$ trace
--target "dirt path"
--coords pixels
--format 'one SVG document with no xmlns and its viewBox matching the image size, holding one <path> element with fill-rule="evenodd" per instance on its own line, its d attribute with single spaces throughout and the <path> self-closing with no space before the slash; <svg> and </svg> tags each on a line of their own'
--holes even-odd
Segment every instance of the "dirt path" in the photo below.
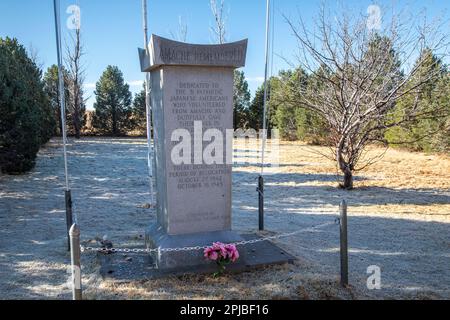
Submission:
<svg viewBox="0 0 450 320">
<path fill-rule="evenodd" d="M 334 220 L 340 200 L 345 197 L 349 203 L 350 280 L 353 289 L 341 290 L 337 283 L 339 268 L 338 245 L 338 228 L 333 226 L 313 233 L 305 233 L 277 242 L 300 260 L 293 265 L 277 267 L 216 279 L 206 276 L 177 277 L 162 280 L 118 285 L 100 280 L 95 257 L 90 254 L 83 254 L 83 273 L 86 298 L 274 298 L 359 298 L 363 297 L 386 298 L 450 298 L 450 160 L 444 157 L 415 154 L 399 151 L 389 151 L 382 163 L 361 174 L 357 183 L 361 188 L 349 193 L 335 188 L 336 182 L 332 164 L 324 161 L 308 148 L 299 144 L 287 143 L 281 146 L 281 166 L 271 175 L 267 176 L 267 228 L 271 232 L 287 232 Z M 63 185 L 63 165 L 59 141 L 54 140 L 40 152 L 36 168 L 31 173 L 21 176 L 0 176 L 0 298 L 70 298 L 70 291 L 67 285 L 69 256 L 66 250 Z M 84 241 L 106 235 L 116 246 L 143 246 L 142 236 L 146 227 L 156 218 L 152 209 L 147 209 L 146 147 L 144 140 L 86 138 L 69 145 L 69 163 L 74 204 Z M 257 225 L 256 168 L 251 164 L 236 166 L 233 175 L 233 200 L 234 228 L 243 231 L 254 230 Z M 370 291 L 366 290 L 367 268 L 370 264 L 381 267 L 382 290 Z"/>
</svg>

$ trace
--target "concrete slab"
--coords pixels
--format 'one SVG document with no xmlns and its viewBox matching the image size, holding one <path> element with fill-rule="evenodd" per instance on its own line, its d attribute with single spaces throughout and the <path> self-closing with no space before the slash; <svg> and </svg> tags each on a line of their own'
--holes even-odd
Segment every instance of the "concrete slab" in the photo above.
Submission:
<svg viewBox="0 0 450 320">
<path fill-rule="evenodd" d="M 176 275 L 212 273 L 218 269 L 214 263 L 206 263 L 204 265 L 193 268 L 178 268 L 170 270 L 161 270 L 156 268 L 155 262 L 151 256 L 147 254 L 124 254 L 120 253 L 110 254 L 97 253 L 97 257 L 100 264 L 100 272 L 103 279 L 110 279 L 119 282 L 127 282 L 159 278 Z M 245 264 L 234 264 L 227 266 L 227 272 L 242 272 L 258 268 L 259 267 L 271 265 L 277 265 L 294 262 L 296 258 L 271 242 L 267 241 L 263 241 L 245 246 L 247 254 Z M 250 240 L 259 238 L 259 236 L 254 234 L 243 234 L 242 237 L 246 240 Z"/>
<path fill-rule="evenodd" d="M 165 249 L 187 247 L 203 247 L 208 246 L 215 242 L 228 243 L 238 243 L 245 240 L 238 234 L 232 231 L 227 231 L 205 232 L 192 234 L 172 235 L 168 235 L 159 224 L 154 224 L 148 230 L 145 237 L 145 243 L 147 248 L 156 248 Z M 160 255 L 154 257 L 158 269 L 167 269 L 170 273 L 170 269 L 174 269 L 185 268 L 194 269 L 205 264 L 204 254 L 201 249 L 196 251 L 178 251 L 166 252 L 162 251 Z M 246 264 L 246 247 L 239 248 L 240 258 L 236 263 L 239 264 Z"/>
</svg>

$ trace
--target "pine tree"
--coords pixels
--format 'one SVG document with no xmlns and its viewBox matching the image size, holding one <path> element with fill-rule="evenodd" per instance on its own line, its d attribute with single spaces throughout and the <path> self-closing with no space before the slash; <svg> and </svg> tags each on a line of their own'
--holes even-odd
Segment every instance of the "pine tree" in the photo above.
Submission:
<svg viewBox="0 0 450 320">
<path fill-rule="evenodd" d="M 289 140 L 297 140 L 297 128 L 296 105 L 289 97 L 292 84 L 293 72 L 290 70 L 285 71 L 283 70 L 279 72 L 278 77 L 274 78 L 271 83 L 271 96 L 270 107 L 277 109 L 274 113 L 274 124 L 280 132 L 281 138 Z"/>
<path fill-rule="evenodd" d="M 440 120 L 440 129 L 437 133 L 433 138 L 432 142 L 433 150 L 439 152 L 450 153 L 450 73 L 448 70 L 446 74 L 439 83 L 436 91 L 440 93 L 438 100 L 439 105 L 446 109 L 442 112 L 446 115 Z"/>
<path fill-rule="evenodd" d="M 280 132 L 282 139 L 294 140 L 299 139 L 297 129 L 299 126 L 299 118 L 298 116 L 301 112 L 293 94 L 295 92 L 294 87 L 299 86 L 305 87 L 307 84 L 308 78 L 305 72 L 300 69 L 294 70 L 280 71 L 278 77 L 271 80 L 271 97 L 270 106 L 273 111 L 274 109 L 274 123 Z"/>
<path fill-rule="evenodd" d="M 444 151 L 449 148 L 442 134 L 448 130 L 450 112 L 448 84 L 448 75 L 445 67 L 442 61 L 427 48 L 418 59 L 415 65 L 421 65 L 421 69 L 417 73 L 415 77 L 410 80 L 409 86 L 414 87 L 421 77 L 425 77 L 429 74 L 436 74 L 433 80 L 421 86 L 420 90 L 416 94 L 405 97 L 398 102 L 392 116 L 393 120 L 397 120 L 402 118 L 406 110 L 417 104 L 417 109 L 425 115 L 397 127 L 388 130 L 385 135 L 388 142 L 395 146 L 396 145 L 406 147 L 413 150 L 429 152 L 434 151 Z"/>
<path fill-rule="evenodd" d="M 250 92 L 248 88 L 248 82 L 246 81 L 244 72 L 236 70 L 234 73 L 234 110 L 233 124 L 235 129 L 244 128 L 247 124 L 249 115 L 248 115 L 251 96 Z"/>
<path fill-rule="evenodd" d="M 258 130 L 262 129 L 263 116 L 264 96 L 264 85 L 261 85 L 256 91 L 252 101 L 249 107 L 248 116 L 248 122 L 249 128 L 254 129 L 258 131 Z"/>
<path fill-rule="evenodd" d="M 41 145 L 47 142 L 54 133 L 56 123 L 54 118 L 54 114 L 44 90 L 44 86 L 41 80 L 42 72 L 28 55 L 23 46 L 19 44 L 17 40 L 8 38 L 4 40 L 0 38 L 0 167 L 2 172 L 16 174 L 30 170 L 34 166 L 37 153 Z"/>
<path fill-rule="evenodd" d="M 132 129 L 136 129 L 138 130 L 142 133 L 146 133 L 146 98 L 145 85 L 144 83 L 143 88 L 140 92 L 139 92 L 135 94 L 133 101 L 132 108 L 133 122 L 134 128 Z"/>
<path fill-rule="evenodd" d="M 61 112 L 59 96 L 58 65 L 51 65 L 47 70 L 44 75 L 43 80 L 44 86 L 44 90 L 48 97 L 55 121 L 58 124 L 55 128 L 55 134 L 61 135 Z M 67 102 L 69 99 L 69 78 L 66 70 L 63 67 L 64 80 L 66 95 L 65 97 Z M 66 105 L 66 123 L 70 123 L 69 120 L 70 120 L 69 113 Z"/>
<path fill-rule="evenodd" d="M 95 92 L 96 98 L 94 105 L 95 112 L 93 118 L 93 125 L 97 132 L 103 134 L 109 134 L 114 136 L 123 135 L 127 133 L 131 126 L 131 114 L 132 110 L 131 106 L 132 96 L 129 89 L 129 85 L 125 83 L 122 73 L 117 66 L 108 66 L 96 84 L 96 88 Z"/>
<path fill-rule="evenodd" d="M 248 111 L 248 127 L 257 131 L 261 130 L 263 127 L 264 100 L 264 93 L 265 87 L 263 83 L 256 91 L 254 96 L 250 104 Z M 276 78 L 273 77 L 268 80 L 269 82 L 267 98 L 267 111 L 266 118 L 267 116 L 266 129 L 270 138 L 270 131 L 275 127 L 274 122 L 277 105 L 271 101 L 272 91 L 271 89 Z"/>
<path fill-rule="evenodd" d="M 298 138 L 312 144 L 329 145 L 330 130 L 329 126 L 323 117 L 316 111 L 301 107 L 297 109 L 296 119 L 297 117 L 297 128 Z M 323 80 L 324 76 L 327 72 L 325 68 L 321 65 L 313 74 L 308 77 L 307 90 L 311 92 L 320 92 L 323 86 Z M 310 99 L 314 99 L 313 95 Z"/>
</svg>

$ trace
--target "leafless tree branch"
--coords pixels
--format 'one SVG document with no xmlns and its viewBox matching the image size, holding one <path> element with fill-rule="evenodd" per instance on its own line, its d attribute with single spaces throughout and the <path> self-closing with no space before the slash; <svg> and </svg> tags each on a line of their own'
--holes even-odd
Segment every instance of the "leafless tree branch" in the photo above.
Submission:
<svg viewBox="0 0 450 320">
<path fill-rule="evenodd" d="M 209 27 L 215 43 L 222 44 L 226 42 L 226 25 L 227 15 L 225 11 L 225 0 L 210 0 L 210 8 L 214 18 L 214 26 Z"/>
<path fill-rule="evenodd" d="M 404 13 L 391 15 L 390 19 L 384 16 L 383 29 L 375 31 L 367 27 L 367 16 L 363 15 L 352 17 L 345 13 L 330 14 L 323 5 L 313 27 L 307 27 L 301 16 L 296 23 L 285 15 L 284 18 L 298 43 L 298 65 L 321 82 L 320 88 L 291 83 L 285 87 L 294 88 L 283 100 L 317 112 L 326 122 L 330 129 L 333 146 L 332 157 L 336 161 L 338 169 L 344 174 L 344 188 L 353 188 L 353 172 L 363 169 L 377 161 L 385 153 L 370 157 L 364 157 L 366 147 L 373 142 L 385 144 L 384 133 L 387 129 L 425 117 L 439 117 L 444 111 L 445 106 L 437 106 L 431 111 L 418 101 L 426 86 L 437 81 L 442 74 L 442 70 L 438 68 L 437 61 L 432 59 L 424 53 L 431 52 L 440 58 L 448 56 L 449 40 L 446 22 L 435 20 L 429 23 L 425 15 L 417 19 L 404 19 Z M 400 117 L 394 113 L 397 103 L 401 100 L 407 102 Z"/>
</svg>

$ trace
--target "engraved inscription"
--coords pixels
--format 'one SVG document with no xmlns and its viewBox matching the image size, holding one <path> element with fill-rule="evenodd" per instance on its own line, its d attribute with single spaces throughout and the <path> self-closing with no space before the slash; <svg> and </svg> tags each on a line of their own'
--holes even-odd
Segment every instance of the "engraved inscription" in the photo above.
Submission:
<svg viewBox="0 0 450 320">
<path fill-rule="evenodd" d="M 170 234 L 181 234 L 227 230 L 231 229 L 231 180 L 232 168 L 231 163 L 226 161 L 229 149 L 233 147 L 226 145 L 225 137 L 228 130 L 232 130 L 233 108 L 233 70 L 229 68 L 166 66 L 164 72 L 164 133 L 165 170 L 164 174 L 167 184 L 165 190 L 167 198 L 167 229 Z"/>
<path fill-rule="evenodd" d="M 241 48 L 222 49 L 217 47 L 211 48 L 188 48 L 180 47 L 162 46 L 160 49 L 160 59 L 167 63 L 172 63 L 176 62 L 182 64 L 204 64 L 225 62 L 226 63 L 239 63 L 244 57 L 245 50 Z"/>
<path fill-rule="evenodd" d="M 203 131 L 212 128 L 217 129 L 225 133 L 224 121 L 223 116 L 226 112 L 227 103 L 229 102 L 229 97 L 224 94 L 223 89 L 219 83 L 215 82 L 179 82 L 175 90 L 174 94 L 170 96 L 172 123 L 175 123 L 177 128 L 183 128 L 189 131 L 193 139 L 203 139 L 197 136 L 194 131 L 194 121 L 201 121 Z M 168 173 L 169 179 L 175 179 L 178 190 L 185 190 L 207 188 L 224 188 L 223 176 L 231 173 L 231 168 L 225 164 L 215 164 L 211 165 L 201 164 L 184 164 L 182 165 L 174 165 Z M 191 150 L 194 150 L 194 141 L 191 141 Z M 172 142 L 171 147 L 175 146 L 178 142 Z M 193 159 L 191 158 L 192 163 L 194 163 Z"/>
</svg>

